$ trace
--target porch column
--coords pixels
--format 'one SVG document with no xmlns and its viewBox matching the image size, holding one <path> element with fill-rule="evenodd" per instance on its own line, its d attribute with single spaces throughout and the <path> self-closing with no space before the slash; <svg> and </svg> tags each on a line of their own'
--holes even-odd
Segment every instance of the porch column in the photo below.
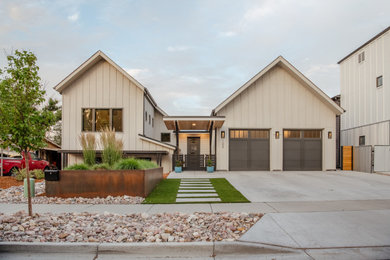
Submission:
<svg viewBox="0 0 390 260">
<path fill-rule="evenodd" d="M 211 121 L 211 123 L 209 131 L 209 154 L 210 158 L 208 159 L 211 159 L 212 147 L 212 132 L 214 121 Z"/>
</svg>

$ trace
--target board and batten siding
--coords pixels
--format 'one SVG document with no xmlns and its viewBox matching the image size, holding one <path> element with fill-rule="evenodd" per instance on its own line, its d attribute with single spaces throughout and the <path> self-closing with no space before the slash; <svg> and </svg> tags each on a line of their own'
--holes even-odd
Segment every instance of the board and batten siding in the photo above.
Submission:
<svg viewBox="0 0 390 260">
<path fill-rule="evenodd" d="M 341 145 L 359 145 L 357 136 L 360 132 L 366 134 L 366 144 L 371 145 L 389 145 L 389 138 L 390 132 L 382 131 L 383 125 L 379 125 L 375 127 L 367 127 L 370 125 L 390 120 L 390 84 L 390 31 L 387 32 L 360 49 L 355 53 L 340 63 L 341 105 L 346 111 L 341 116 Z M 383 75 L 383 86 L 376 88 L 376 77 Z M 359 64 L 358 60 L 358 55 L 364 51 L 365 60 Z M 356 130 L 356 127 L 366 126 L 361 130 Z M 375 135 L 382 135 L 377 137 Z"/>
<path fill-rule="evenodd" d="M 255 129 L 270 129 L 270 170 L 283 170 L 283 129 L 318 129 L 322 130 L 322 138 L 323 170 L 335 170 L 335 157 L 336 115 L 329 106 L 317 96 L 311 88 L 305 85 L 289 72 L 280 66 L 276 66 L 256 81 L 217 113 L 218 116 L 225 116 L 225 122 L 222 128 L 217 131 L 217 170 L 229 170 L 229 129 L 240 129 L 244 128 Z M 333 134 L 333 139 L 328 139 L 327 134 L 330 130 Z M 275 139 L 275 131 L 279 131 L 280 135 L 280 139 Z M 226 135 L 225 139 L 221 139 L 221 131 L 225 131 Z"/>
<path fill-rule="evenodd" d="M 123 108 L 122 118 L 123 128 L 123 133 L 117 133 L 118 138 L 122 138 L 124 145 L 124 150 L 142 150 L 142 144 L 137 135 L 143 133 L 143 103 L 144 91 L 135 85 L 113 66 L 106 61 L 102 60 L 83 74 L 62 92 L 63 116 L 62 127 L 63 131 L 62 136 L 62 150 L 81 150 L 81 146 L 79 141 L 79 137 L 82 131 L 82 108 Z M 96 133 L 96 137 L 99 138 L 99 133 Z"/>
</svg>

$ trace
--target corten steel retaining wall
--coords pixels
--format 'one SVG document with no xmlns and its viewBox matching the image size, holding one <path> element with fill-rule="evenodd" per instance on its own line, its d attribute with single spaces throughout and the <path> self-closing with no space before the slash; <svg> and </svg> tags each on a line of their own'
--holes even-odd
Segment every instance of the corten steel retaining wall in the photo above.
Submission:
<svg viewBox="0 0 390 260">
<path fill-rule="evenodd" d="M 146 197 L 163 178 L 163 167 L 159 168 L 142 170 L 66 170 L 60 171 L 60 176 L 59 181 L 46 181 L 46 196 L 55 197 L 80 197 L 91 198 L 96 197 L 119 196 L 125 195 Z"/>
</svg>

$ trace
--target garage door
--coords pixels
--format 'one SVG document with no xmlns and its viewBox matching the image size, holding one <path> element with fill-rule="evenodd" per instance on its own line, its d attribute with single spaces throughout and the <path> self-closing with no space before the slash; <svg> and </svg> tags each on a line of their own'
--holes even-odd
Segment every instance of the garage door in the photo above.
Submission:
<svg viewBox="0 0 390 260">
<path fill-rule="evenodd" d="M 230 170 L 269 170 L 269 130 L 262 130 L 258 129 L 254 130 L 236 129 L 238 130 L 230 130 L 229 139 L 229 166 Z"/>
<path fill-rule="evenodd" d="M 283 135 L 283 170 L 322 170 L 322 147 L 321 130 L 284 130 Z"/>
</svg>

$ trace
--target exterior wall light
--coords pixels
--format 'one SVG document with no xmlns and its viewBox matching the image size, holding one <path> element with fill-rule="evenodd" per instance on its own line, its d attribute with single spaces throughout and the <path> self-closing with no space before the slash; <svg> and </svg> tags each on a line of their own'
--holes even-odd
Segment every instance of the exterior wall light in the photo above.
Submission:
<svg viewBox="0 0 390 260">
<path fill-rule="evenodd" d="M 330 130 L 328 133 L 328 139 L 332 139 L 332 132 Z"/>
<path fill-rule="evenodd" d="M 275 131 L 275 139 L 279 139 L 279 131 Z"/>
<path fill-rule="evenodd" d="M 225 137 L 225 131 L 221 131 L 221 139 L 224 139 Z"/>
</svg>

